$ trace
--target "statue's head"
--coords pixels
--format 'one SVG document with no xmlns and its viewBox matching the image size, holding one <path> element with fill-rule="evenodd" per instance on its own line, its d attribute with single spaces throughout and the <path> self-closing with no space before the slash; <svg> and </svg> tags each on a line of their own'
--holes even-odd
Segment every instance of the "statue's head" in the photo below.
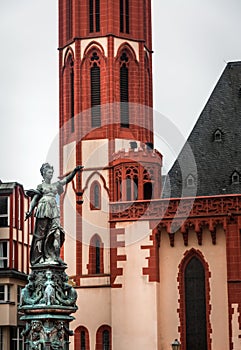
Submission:
<svg viewBox="0 0 241 350">
<path fill-rule="evenodd" d="M 46 163 L 42 164 L 42 165 L 40 169 L 40 172 L 43 178 L 46 179 L 44 178 L 48 177 L 52 178 L 54 170 L 53 165 L 52 167 L 49 163 Z"/>
</svg>

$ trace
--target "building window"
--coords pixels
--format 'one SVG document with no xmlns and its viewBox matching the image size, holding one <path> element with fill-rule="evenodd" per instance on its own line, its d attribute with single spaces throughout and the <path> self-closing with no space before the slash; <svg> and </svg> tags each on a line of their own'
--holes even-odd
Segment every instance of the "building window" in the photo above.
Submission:
<svg viewBox="0 0 241 350">
<path fill-rule="evenodd" d="M 0 268 L 8 268 L 9 264 L 8 253 L 8 242 L 4 241 L 0 241 Z"/>
<path fill-rule="evenodd" d="M 240 176 L 238 172 L 236 171 L 234 171 L 231 177 L 231 180 L 232 184 L 239 184 L 240 182 Z"/>
<path fill-rule="evenodd" d="M 11 327 L 10 330 L 10 346 L 11 350 L 23 350 L 24 348 L 24 344 L 23 337 L 21 335 L 23 328 L 21 327 Z"/>
<path fill-rule="evenodd" d="M 110 350 L 110 334 L 109 330 L 104 330 L 103 333 L 103 350 Z"/>
<path fill-rule="evenodd" d="M 71 132 L 74 132 L 75 128 L 74 119 L 75 114 L 74 111 L 74 70 L 73 66 L 74 64 L 72 60 L 70 66 L 71 67 L 70 72 L 70 108 L 71 126 Z"/>
<path fill-rule="evenodd" d="M 129 103 L 128 105 L 129 99 L 129 81 L 128 62 L 129 60 L 127 55 L 124 51 L 120 58 L 120 103 L 121 101 L 120 111 L 121 127 L 129 128 Z"/>
<path fill-rule="evenodd" d="M 214 132 L 213 137 L 213 141 L 217 142 L 221 142 L 223 137 L 222 131 L 219 129 L 218 129 Z"/>
<path fill-rule="evenodd" d="M 100 30 L 100 0 L 90 0 L 89 3 L 89 29 L 90 33 L 97 32 L 101 31 Z"/>
<path fill-rule="evenodd" d="M 0 227 L 7 227 L 8 225 L 8 197 L 6 196 L 1 196 L 0 199 Z"/>
<path fill-rule="evenodd" d="M 18 284 L 17 289 L 17 303 L 20 304 L 21 298 L 21 293 L 24 287 L 23 286 L 19 286 Z"/>
<path fill-rule="evenodd" d="M 103 253 L 103 244 L 99 236 L 96 234 L 97 235 L 93 236 L 90 242 L 89 253 L 89 259 L 88 270 L 89 274 L 103 274 L 104 272 Z"/>
<path fill-rule="evenodd" d="M 9 302 L 10 300 L 10 286 L 5 284 L 6 285 L 2 284 L 0 286 L 0 302 Z"/>
<path fill-rule="evenodd" d="M 191 188 L 195 187 L 195 179 L 193 175 L 191 174 L 189 174 L 186 179 L 186 186 L 187 188 Z"/>
<path fill-rule="evenodd" d="M 100 210 L 101 208 L 101 188 L 98 182 L 96 181 L 94 181 L 91 186 L 90 191 L 90 209 L 93 210 Z"/>
<path fill-rule="evenodd" d="M 87 328 L 80 326 L 75 330 L 74 345 L 74 350 L 89 350 L 89 334 Z"/>
<path fill-rule="evenodd" d="M 71 39 L 72 37 L 72 0 L 67 0 L 66 3 L 66 18 L 67 34 L 67 40 Z"/>
<path fill-rule="evenodd" d="M 136 200 L 138 199 L 138 168 L 136 167 L 128 167 L 126 170 L 126 199 L 127 201 Z"/>
<path fill-rule="evenodd" d="M 96 339 L 96 350 L 111 350 L 111 329 L 109 326 L 105 325 L 103 326 L 102 326 L 97 330 Z"/>
<path fill-rule="evenodd" d="M 203 266 L 201 262 L 197 257 L 193 257 L 189 262 L 186 267 L 184 276 L 185 284 L 185 300 L 186 322 L 186 350 L 207 350 L 207 341 L 206 308 L 205 276 L 205 271 Z"/>
<path fill-rule="evenodd" d="M 120 0 L 119 7 L 120 5 L 120 31 L 121 33 L 125 33 L 129 34 L 129 0 Z"/>
<path fill-rule="evenodd" d="M 91 57 L 90 61 L 91 65 L 90 73 L 91 79 L 91 126 L 94 127 L 100 127 L 101 125 L 101 103 L 100 82 L 100 59 L 97 53 L 98 52 L 94 52 Z"/>
<path fill-rule="evenodd" d="M 3 340 L 3 327 L 0 327 L 0 350 L 4 350 L 3 345 L 4 347 Z"/>
</svg>

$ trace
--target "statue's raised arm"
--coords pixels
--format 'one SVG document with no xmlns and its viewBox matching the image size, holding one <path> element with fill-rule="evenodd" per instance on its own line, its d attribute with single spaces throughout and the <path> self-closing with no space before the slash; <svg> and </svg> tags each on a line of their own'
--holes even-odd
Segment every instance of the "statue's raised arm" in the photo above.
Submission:
<svg viewBox="0 0 241 350">
<path fill-rule="evenodd" d="M 79 165 L 80 166 L 76 166 L 76 168 L 69 174 L 61 180 L 58 182 L 62 185 L 65 185 L 71 181 L 72 181 L 72 180 L 76 174 L 78 172 L 82 170 L 83 168 L 83 166 Z"/>
<path fill-rule="evenodd" d="M 78 166 L 69 174 L 58 182 L 52 183 L 51 182 L 54 170 L 52 166 L 48 163 L 44 163 L 40 170 L 43 180 L 42 184 L 38 185 L 36 190 L 30 190 L 26 192 L 32 199 L 30 205 L 29 210 L 26 214 L 26 220 L 32 215 L 35 208 L 36 208 L 35 215 L 36 219 L 33 237 L 31 245 L 30 256 L 31 265 L 40 264 L 64 264 L 60 257 L 60 249 L 63 244 L 65 234 L 63 229 L 60 224 L 60 215 L 59 208 L 56 201 L 56 195 L 62 193 L 62 187 L 71 181 L 72 181 L 77 172 L 82 170 L 84 166 Z"/>
</svg>

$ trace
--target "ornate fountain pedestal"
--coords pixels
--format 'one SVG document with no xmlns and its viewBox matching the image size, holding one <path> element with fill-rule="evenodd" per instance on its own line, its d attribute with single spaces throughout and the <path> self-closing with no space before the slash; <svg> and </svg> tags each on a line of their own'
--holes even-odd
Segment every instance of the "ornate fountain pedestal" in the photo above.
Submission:
<svg viewBox="0 0 241 350">
<path fill-rule="evenodd" d="M 22 291 L 19 311 L 22 315 L 20 320 L 24 320 L 26 325 L 23 334 L 25 338 L 26 350 L 69 350 L 69 336 L 74 334 L 69 328 L 69 324 L 74 318 L 71 314 L 76 312 L 77 308 L 76 304 L 77 294 L 75 290 L 68 282 L 68 277 L 65 271 L 66 265 L 49 264 L 45 263 L 35 265 L 31 267 L 32 271 L 28 278 L 28 283 Z"/>
</svg>

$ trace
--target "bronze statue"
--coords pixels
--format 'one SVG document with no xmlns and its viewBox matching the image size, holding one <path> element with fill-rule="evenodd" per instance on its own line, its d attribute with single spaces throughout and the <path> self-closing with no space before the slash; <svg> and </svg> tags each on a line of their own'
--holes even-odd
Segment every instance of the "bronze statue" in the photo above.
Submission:
<svg viewBox="0 0 241 350">
<path fill-rule="evenodd" d="M 78 166 L 68 175 L 61 180 L 51 184 L 54 170 L 52 166 L 48 163 L 44 163 L 40 170 L 43 180 L 42 184 L 38 185 L 36 190 L 28 190 L 26 194 L 32 198 L 29 209 L 26 215 L 25 221 L 33 214 L 35 208 L 37 208 L 35 214 L 36 219 L 33 237 L 31 245 L 30 256 L 30 261 L 32 266 L 36 264 L 56 264 L 65 265 L 65 264 L 60 257 L 60 249 L 63 244 L 65 234 L 63 229 L 60 224 L 60 214 L 56 199 L 57 194 L 61 195 L 63 192 L 63 186 L 72 181 L 77 172 L 83 168 L 82 166 Z"/>
</svg>

